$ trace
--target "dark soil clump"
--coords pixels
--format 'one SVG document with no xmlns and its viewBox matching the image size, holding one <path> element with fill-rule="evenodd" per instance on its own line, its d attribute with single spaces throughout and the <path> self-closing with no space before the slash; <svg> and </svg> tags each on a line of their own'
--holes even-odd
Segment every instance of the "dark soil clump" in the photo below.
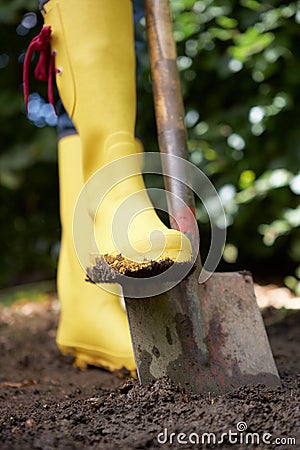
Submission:
<svg viewBox="0 0 300 450">
<path fill-rule="evenodd" d="M 147 386 L 140 386 L 135 379 L 122 380 L 111 374 L 96 368 L 83 372 L 71 366 L 72 358 L 60 355 L 54 340 L 58 314 L 53 301 L 37 310 L 27 314 L 10 308 L 0 310 L 0 337 L 1 360 L 0 385 L 0 450 L 21 449 L 65 450 L 116 449 L 200 448 L 239 449 L 251 448 L 260 449 L 300 449 L 299 349 L 300 337 L 299 325 L 300 311 L 294 312 L 277 321 L 277 313 L 268 310 L 265 316 L 271 344 L 282 381 L 282 387 L 273 390 L 262 386 L 251 387 L 247 386 L 221 396 L 208 393 L 201 395 L 188 395 L 165 378 Z"/>
<path fill-rule="evenodd" d="M 186 277 L 196 269 L 192 261 L 182 262 L 178 263 L 169 258 L 165 258 L 158 261 L 147 261 L 147 260 L 140 262 L 131 261 L 120 254 L 114 257 L 107 255 L 96 258 L 95 265 L 87 269 L 87 273 L 89 280 L 95 283 L 108 282 L 120 282 L 122 285 L 127 282 L 123 280 L 127 277 L 132 278 L 141 278 L 146 279 L 163 274 L 169 270 L 172 266 L 173 269 L 170 275 L 170 280 L 167 273 L 164 281 L 171 281 L 178 280 L 182 274 L 182 279 Z"/>
</svg>

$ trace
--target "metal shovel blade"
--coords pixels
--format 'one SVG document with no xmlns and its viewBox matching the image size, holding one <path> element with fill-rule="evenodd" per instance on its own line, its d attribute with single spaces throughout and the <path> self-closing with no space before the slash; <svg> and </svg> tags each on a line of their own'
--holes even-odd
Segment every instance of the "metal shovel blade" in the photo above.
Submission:
<svg viewBox="0 0 300 450">
<path fill-rule="evenodd" d="M 143 383 L 166 376 L 182 386 L 186 391 L 222 393 L 245 384 L 256 384 L 261 383 L 272 387 L 280 384 L 278 373 L 275 365 L 262 319 L 255 298 L 251 276 L 247 273 L 235 273 L 215 274 L 203 284 L 198 283 L 201 266 L 196 236 L 196 230 L 186 212 L 194 211 L 195 206 L 193 193 L 181 180 L 182 165 L 175 163 L 181 158 L 188 161 L 188 152 L 187 139 L 184 121 L 185 116 L 176 59 L 176 47 L 173 39 L 169 0 L 145 0 L 145 7 L 147 30 L 159 144 L 161 155 L 168 155 L 172 158 L 162 157 L 162 161 L 171 227 L 186 233 L 197 256 L 197 270 L 186 279 L 170 290 L 161 295 L 145 298 L 131 298 L 125 295 L 125 300 L 139 379 Z M 176 199 L 183 200 L 187 208 L 183 210 Z"/>
<path fill-rule="evenodd" d="M 162 295 L 149 298 L 125 298 L 138 374 L 141 384 L 166 376 L 187 391 L 198 393 L 205 392 L 223 393 L 243 385 L 253 385 L 262 384 L 272 387 L 281 385 L 259 309 L 255 297 L 251 275 L 246 272 L 236 272 L 234 273 L 216 273 L 204 284 L 199 285 L 195 274 L 175 288 Z"/>
</svg>

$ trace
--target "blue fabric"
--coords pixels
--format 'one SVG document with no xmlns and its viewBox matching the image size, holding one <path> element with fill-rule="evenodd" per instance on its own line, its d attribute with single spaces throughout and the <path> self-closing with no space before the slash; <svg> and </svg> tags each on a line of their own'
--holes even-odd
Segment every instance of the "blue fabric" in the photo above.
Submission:
<svg viewBox="0 0 300 450">
<path fill-rule="evenodd" d="M 68 115 L 61 101 L 62 100 L 59 100 L 56 105 L 57 117 L 57 129 L 58 137 L 59 139 L 66 136 L 74 134 L 77 134 L 77 131 L 72 121 Z"/>
<path fill-rule="evenodd" d="M 143 29 L 140 24 L 141 19 L 144 17 L 144 13 L 143 0 L 133 0 L 134 21 L 135 33 L 135 44 L 134 42 L 135 47 L 136 63 L 137 76 L 139 75 L 140 71 L 140 64 L 139 62 L 141 54 L 145 48 L 145 42 L 143 38 Z"/>
<path fill-rule="evenodd" d="M 42 10 L 43 9 L 43 5 L 49 1 L 50 0 L 40 0 L 39 3 L 39 9 Z"/>
</svg>

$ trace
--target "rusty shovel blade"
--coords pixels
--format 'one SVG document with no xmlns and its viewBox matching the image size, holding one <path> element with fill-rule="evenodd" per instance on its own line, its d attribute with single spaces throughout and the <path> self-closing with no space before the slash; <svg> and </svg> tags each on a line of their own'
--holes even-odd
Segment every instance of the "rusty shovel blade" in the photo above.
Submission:
<svg viewBox="0 0 300 450">
<path fill-rule="evenodd" d="M 222 393 L 246 384 L 264 384 L 272 387 L 280 385 L 279 378 L 262 319 L 255 298 L 252 279 L 249 273 L 215 273 L 209 280 L 202 284 L 198 283 L 201 264 L 198 254 L 197 271 L 163 294 L 145 298 L 131 298 L 125 295 L 125 300 L 139 379 L 143 383 L 167 376 L 187 391 Z M 174 158 L 162 158 L 166 191 L 174 194 L 167 197 L 171 227 L 182 230 L 189 238 L 197 255 L 199 250 L 195 242 L 195 230 L 186 219 L 176 198 L 185 202 L 186 210 L 193 211 L 195 206 L 193 194 L 181 180 L 182 165 L 177 165 L 178 157 L 188 160 L 188 149 L 184 119 L 185 115 L 176 60 L 176 47 L 173 37 L 169 0 L 145 0 L 145 11 L 159 144 L 161 155 L 168 155 Z"/>
<path fill-rule="evenodd" d="M 165 294 L 149 298 L 125 298 L 139 380 L 144 383 L 166 376 L 187 391 L 196 393 L 207 392 L 223 393 L 243 385 L 253 385 L 262 384 L 272 387 L 280 386 L 280 381 L 260 312 L 255 297 L 251 275 L 247 272 L 236 272 L 234 273 L 215 273 L 206 283 L 198 285 L 196 273 Z"/>
</svg>

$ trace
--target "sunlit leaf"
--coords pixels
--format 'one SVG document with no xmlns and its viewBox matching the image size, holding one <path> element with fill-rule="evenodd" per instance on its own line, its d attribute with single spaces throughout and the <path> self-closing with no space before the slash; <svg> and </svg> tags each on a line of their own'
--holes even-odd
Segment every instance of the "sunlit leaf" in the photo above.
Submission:
<svg viewBox="0 0 300 450">
<path fill-rule="evenodd" d="M 262 51 L 272 43 L 275 37 L 273 33 L 261 33 L 256 27 L 248 28 L 246 32 L 236 35 L 234 35 L 233 40 L 236 46 L 231 46 L 228 50 L 233 57 L 242 62 L 246 61 L 249 56 L 253 55 Z"/>
</svg>

